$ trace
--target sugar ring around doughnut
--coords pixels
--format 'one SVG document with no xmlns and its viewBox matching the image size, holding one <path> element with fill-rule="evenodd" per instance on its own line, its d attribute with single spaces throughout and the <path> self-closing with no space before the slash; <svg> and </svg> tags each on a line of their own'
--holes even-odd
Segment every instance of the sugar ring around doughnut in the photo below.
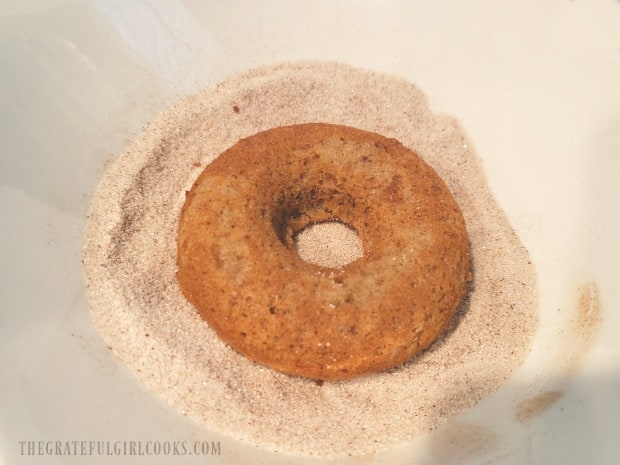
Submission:
<svg viewBox="0 0 620 465">
<path fill-rule="evenodd" d="M 181 213 L 177 241 L 177 279 L 184 295 L 223 340 L 250 359 L 289 374 L 325 380 L 345 379 L 397 366 L 428 346 L 444 331 L 466 292 L 469 275 L 469 251 L 466 227 L 460 208 L 439 176 L 420 157 L 394 139 L 350 127 L 318 123 L 273 128 L 241 140 L 207 166 L 188 193 Z M 335 220 L 354 228 L 363 244 L 364 256 L 340 268 L 328 268 L 304 261 L 294 250 L 294 237 L 308 225 Z"/>
</svg>

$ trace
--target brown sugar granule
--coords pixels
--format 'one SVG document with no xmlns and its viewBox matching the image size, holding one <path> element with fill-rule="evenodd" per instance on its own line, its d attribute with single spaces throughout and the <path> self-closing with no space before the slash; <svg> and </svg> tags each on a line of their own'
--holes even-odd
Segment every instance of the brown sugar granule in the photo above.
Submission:
<svg viewBox="0 0 620 465">
<path fill-rule="evenodd" d="M 527 253 L 491 195 L 479 161 L 457 120 L 430 112 L 424 95 L 413 85 L 399 78 L 329 63 L 293 63 L 264 68 L 233 77 L 208 90 L 187 98 L 156 119 L 128 148 L 103 178 L 93 201 L 86 234 L 85 267 L 92 318 L 104 340 L 147 386 L 191 417 L 210 428 L 266 448 L 295 453 L 327 456 L 367 454 L 407 440 L 437 427 L 450 417 L 471 407 L 501 386 L 526 357 L 537 321 L 535 272 Z M 224 344 L 182 296 L 175 278 L 177 220 L 187 192 L 200 172 L 192 164 L 199 159 L 204 166 L 241 138 L 273 127 L 307 122 L 326 122 L 356 127 L 397 139 L 423 157 L 444 180 L 459 203 L 467 223 L 473 259 L 473 288 L 449 330 L 426 351 L 399 368 L 343 382 L 326 382 L 320 386 L 312 380 L 291 377 L 254 364 Z M 342 253 L 359 253 L 359 249 L 343 246 Z M 236 113 L 234 107 L 243 106 L 243 112 Z"/>
</svg>

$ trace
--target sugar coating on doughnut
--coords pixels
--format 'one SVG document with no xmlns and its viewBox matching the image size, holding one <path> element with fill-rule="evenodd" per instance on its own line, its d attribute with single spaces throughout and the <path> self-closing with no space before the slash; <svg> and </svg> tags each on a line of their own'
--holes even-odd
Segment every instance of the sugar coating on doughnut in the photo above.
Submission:
<svg viewBox="0 0 620 465">
<path fill-rule="evenodd" d="M 460 208 L 441 179 L 420 157 L 397 141 L 378 134 L 340 125 L 310 123 L 270 129 L 241 140 L 206 167 L 188 194 L 179 222 L 177 275 L 182 292 L 225 342 L 251 359 L 286 373 L 326 380 L 345 379 L 398 366 L 429 345 L 444 331 L 465 294 L 469 272 L 469 256 L 466 227 Z M 303 261 L 294 248 L 295 237 L 310 224 L 336 220 L 355 228 L 365 249 L 363 256 L 343 268 L 331 269 Z"/>
</svg>

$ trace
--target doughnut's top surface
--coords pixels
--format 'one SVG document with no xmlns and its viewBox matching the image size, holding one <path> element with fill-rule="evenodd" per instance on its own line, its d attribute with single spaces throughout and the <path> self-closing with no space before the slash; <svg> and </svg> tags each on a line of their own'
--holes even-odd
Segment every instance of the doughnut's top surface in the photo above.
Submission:
<svg viewBox="0 0 620 465">
<path fill-rule="evenodd" d="M 178 281 L 185 296 L 225 342 L 249 358 L 285 373 L 327 380 L 344 379 L 397 366 L 428 346 L 447 326 L 466 291 L 469 274 L 469 247 L 463 215 L 444 182 L 420 157 L 394 139 L 350 127 L 313 123 L 270 129 L 239 141 L 207 166 L 188 193 L 180 218 L 178 237 Z M 294 236 L 309 225 L 326 221 L 339 221 L 355 229 L 363 245 L 363 256 L 341 268 L 328 268 L 306 262 L 294 250 Z"/>
</svg>

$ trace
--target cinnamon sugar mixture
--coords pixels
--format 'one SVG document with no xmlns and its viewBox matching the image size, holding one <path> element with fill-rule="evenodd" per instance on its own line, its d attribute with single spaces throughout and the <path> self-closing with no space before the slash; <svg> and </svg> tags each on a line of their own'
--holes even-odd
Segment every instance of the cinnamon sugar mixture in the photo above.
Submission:
<svg viewBox="0 0 620 465">
<path fill-rule="evenodd" d="M 272 449 L 310 455 L 364 454 L 407 440 L 439 426 L 447 418 L 470 407 L 500 387 L 525 358 L 537 323 L 535 271 L 524 248 L 490 193 L 480 163 L 462 128 L 453 118 L 431 113 L 421 91 L 405 80 L 337 64 L 295 63 L 259 69 L 228 79 L 216 87 L 187 98 L 156 119 L 107 172 L 96 193 L 87 228 L 84 263 L 93 322 L 115 355 L 131 367 L 147 386 L 194 419 L 229 436 Z M 444 179 L 463 210 L 470 237 L 474 279 L 473 288 L 448 332 L 425 352 L 397 369 L 344 382 L 323 383 L 287 376 L 250 362 L 223 343 L 182 296 L 175 278 L 177 224 L 185 194 L 206 164 L 241 138 L 277 126 L 306 122 L 323 122 L 347 125 L 393 137 L 420 154 Z M 333 229 L 306 237 L 298 250 L 306 260 L 335 260 L 329 266 L 350 262 L 364 252 L 346 232 Z"/>
</svg>

